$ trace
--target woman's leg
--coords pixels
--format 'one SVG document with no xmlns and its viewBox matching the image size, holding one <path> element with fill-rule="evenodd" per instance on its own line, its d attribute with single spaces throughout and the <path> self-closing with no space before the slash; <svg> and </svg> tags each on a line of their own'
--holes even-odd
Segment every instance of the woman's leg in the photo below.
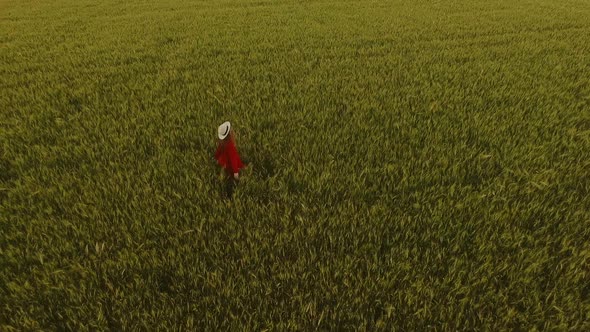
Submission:
<svg viewBox="0 0 590 332">
<path fill-rule="evenodd" d="M 232 198 L 236 184 L 234 179 L 233 176 L 227 176 L 225 182 L 225 190 L 226 198 L 231 199 L 233 199 Z"/>
</svg>

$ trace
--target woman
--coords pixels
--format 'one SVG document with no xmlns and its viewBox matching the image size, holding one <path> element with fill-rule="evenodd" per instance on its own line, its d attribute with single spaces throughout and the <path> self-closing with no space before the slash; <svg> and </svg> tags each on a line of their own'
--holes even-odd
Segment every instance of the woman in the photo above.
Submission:
<svg viewBox="0 0 590 332">
<path fill-rule="evenodd" d="M 239 171 L 245 167 L 239 155 L 235 144 L 235 140 L 230 122 L 225 122 L 218 127 L 218 137 L 219 139 L 216 152 L 215 153 L 215 157 L 219 165 L 225 170 L 226 178 L 226 193 L 228 198 L 231 199 L 236 183 L 239 179 Z"/>
</svg>

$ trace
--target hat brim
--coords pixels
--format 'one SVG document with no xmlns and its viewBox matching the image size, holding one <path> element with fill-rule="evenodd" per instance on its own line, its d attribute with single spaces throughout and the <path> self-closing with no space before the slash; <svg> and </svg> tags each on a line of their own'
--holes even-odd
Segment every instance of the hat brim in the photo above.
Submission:
<svg viewBox="0 0 590 332">
<path fill-rule="evenodd" d="M 223 133 L 219 132 L 218 131 L 218 135 L 219 139 L 223 139 L 227 137 L 229 133 L 231 125 L 228 122 L 228 125 L 226 127 L 224 132 Z"/>
</svg>

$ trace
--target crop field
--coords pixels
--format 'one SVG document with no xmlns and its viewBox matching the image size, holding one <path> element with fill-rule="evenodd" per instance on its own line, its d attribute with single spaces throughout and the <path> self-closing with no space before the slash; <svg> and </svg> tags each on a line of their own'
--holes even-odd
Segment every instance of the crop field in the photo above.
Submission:
<svg viewBox="0 0 590 332">
<path fill-rule="evenodd" d="M 508 330 L 590 331 L 590 0 L 332 1 L 258 0 L 166 1 L 0 0 L 0 330 L 257 330 L 301 330 L 497 331 Z M 231 120 L 240 153 L 249 163 L 231 201 L 222 199 L 223 181 L 214 157 L 218 124 Z"/>
</svg>

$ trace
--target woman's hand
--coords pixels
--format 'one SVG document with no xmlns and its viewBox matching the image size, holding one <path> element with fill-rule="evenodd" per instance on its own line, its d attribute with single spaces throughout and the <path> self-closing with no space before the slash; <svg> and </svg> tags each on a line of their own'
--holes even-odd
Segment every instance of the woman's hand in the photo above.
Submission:
<svg viewBox="0 0 590 332">
<path fill-rule="evenodd" d="M 235 180 L 239 180 L 239 173 L 234 173 L 233 175 Z"/>
</svg>

